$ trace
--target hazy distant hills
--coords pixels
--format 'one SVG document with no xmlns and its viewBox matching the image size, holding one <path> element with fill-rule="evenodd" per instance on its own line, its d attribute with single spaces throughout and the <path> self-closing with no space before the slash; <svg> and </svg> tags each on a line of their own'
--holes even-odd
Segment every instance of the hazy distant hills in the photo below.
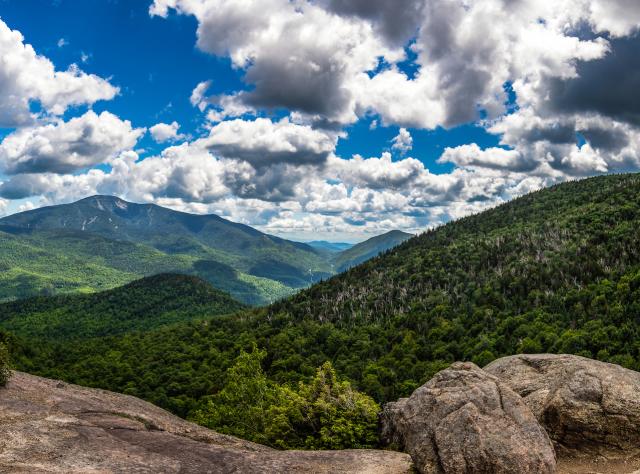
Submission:
<svg viewBox="0 0 640 474">
<path fill-rule="evenodd" d="M 363 243 L 355 247 L 367 249 L 359 253 L 349 244 L 315 242 L 311 245 L 287 240 L 265 234 L 248 226 L 231 222 L 215 215 L 196 215 L 175 211 L 152 204 L 135 204 L 112 196 L 94 196 L 74 203 L 41 208 L 13 215 L 0 219 L 0 301 L 39 295 L 100 291 L 116 287 L 140 278 L 161 273 L 179 273 L 199 276 L 221 290 L 226 291 L 242 302 L 253 305 L 269 303 L 334 274 L 335 259 L 340 261 L 339 268 L 346 268 L 342 262 L 343 248 L 350 252 L 344 260 L 349 266 L 390 247 L 393 239 L 380 237 L 381 242 L 374 245 Z"/>
<path fill-rule="evenodd" d="M 315 249 L 332 253 L 339 253 L 349 249 L 354 246 L 354 244 L 337 242 L 319 241 L 313 241 L 305 243 Z"/>
<path fill-rule="evenodd" d="M 341 272 L 357 265 L 397 246 L 407 240 L 413 237 L 414 235 L 397 230 L 396 230 L 369 239 L 340 252 L 333 261 L 336 272 Z"/>
</svg>

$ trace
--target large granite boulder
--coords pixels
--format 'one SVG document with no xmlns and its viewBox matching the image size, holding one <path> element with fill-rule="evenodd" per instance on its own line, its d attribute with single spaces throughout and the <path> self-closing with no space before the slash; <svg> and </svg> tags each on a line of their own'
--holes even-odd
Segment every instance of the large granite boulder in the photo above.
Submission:
<svg viewBox="0 0 640 474">
<path fill-rule="evenodd" d="M 494 375 L 522 396 L 537 418 L 546 429 L 559 451 L 567 450 L 596 453 L 619 451 L 629 454 L 634 451 L 640 451 L 640 373 L 611 364 L 571 355 L 519 355 L 498 359 L 483 369 Z"/>
<path fill-rule="evenodd" d="M 180 419 L 159 408 L 135 398 L 105 391 L 80 387 L 16 372 L 6 388 L 0 388 L 0 472 L 5 473 L 199 473 L 273 473 L 296 472 L 331 473 L 411 473 L 411 460 L 408 455 L 392 451 L 356 450 L 323 452 L 279 451 L 211 431 Z"/>
<path fill-rule="evenodd" d="M 381 416 L 383 442 L 410 453 L 418 470 L 423 473 L 470 473 L 539 474 L 555 472 L 556 462 L 554 450 L 550 440 L 522 399 L 505 384 L 471 363 L 455 363 L 449 368 L 439 373 L 409 397 L 386 405 Z"/>
</svg>

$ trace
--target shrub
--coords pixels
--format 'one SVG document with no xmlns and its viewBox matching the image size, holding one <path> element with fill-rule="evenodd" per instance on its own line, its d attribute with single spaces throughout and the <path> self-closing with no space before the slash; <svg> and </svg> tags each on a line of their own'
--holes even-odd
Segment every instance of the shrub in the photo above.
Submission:
<svg viewBox="0 0 640 474">
<path fill-rule="evenodd" d="M 282 449 L 340 449 L 373 447 L 377 441 L 377 417 L 379 407 L 372 398 L 353 389 L 349 382 L 337 380 L 335 371 L 329 361 L 320 367 L 309 384 L 300 383 L 298 387 L 282 386 L 267 379 L 260 364 L 267 354 L 254 347 L 252 353 L 242 352 L 228 372 L 225 385 L 218 393 L 204 401 L 190 418 L 195 422 L 220 432 Z"/>
<path fill-rule="evenodd" d="M 332 449 L 365 448 L 373 447 L 377 441 L 377 424 L 379 407 L 372 398 L 353 389 L 348 381 L 338 381 L 335 371 L 330 362 L 325 362 L 317 371 L 316 375 L 308 385 L 300 384 L 299 393 L 303 401 L 302 410 L 303 420 L 297 431 L 307 434 L 303 447 L 310 449 Z"/>
<path fill-rule="evenodd" d="M 10 359 L 8 349 L 4 343 L 0 342 L 0 387 L 5 386 L 9 379 L 11 375 L 10 364 Z"/>
</svg>

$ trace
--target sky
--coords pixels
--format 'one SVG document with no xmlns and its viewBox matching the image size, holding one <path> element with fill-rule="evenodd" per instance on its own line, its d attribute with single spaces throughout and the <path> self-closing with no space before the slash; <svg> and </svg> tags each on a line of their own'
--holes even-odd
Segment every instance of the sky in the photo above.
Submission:
<svg viewBox="0 0 640 474">
<path fill-rule="evenodd" d="M 637 171 L 640 167 L 640 2 L 634 0 L 69 0 L 0 0 L 0 216 L 103 193 L 195 213 L 213 213 L 294 240 L 356 241 L 394 229 L 417 233 L 555 183 L 606 173 Z"/>
</svg>

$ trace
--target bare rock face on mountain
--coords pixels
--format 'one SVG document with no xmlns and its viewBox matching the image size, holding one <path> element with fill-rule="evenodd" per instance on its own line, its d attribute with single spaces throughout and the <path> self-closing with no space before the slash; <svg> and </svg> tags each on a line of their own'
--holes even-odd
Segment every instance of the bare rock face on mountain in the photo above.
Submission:
<svg viewBox="0 0 640 474">
<path fill-rule="evenodd" d="M 411 471 L 411 460 L 408 455 L 389 451 L 357 450 L 322 452 L 279 451 L 211 431 L 180 419 L 159 408 L 135 398 L 105 391 L 80 387 L 16 372 L 6 388 L 0 388 L 0 472 L 121 473 L 226 473 L 262 472 L 367 473 L 406 473 Z"/>
<path fill-rule="evenodd" d="M 640 373 L 625 369 L 619 366 L 577 356 L 544 354 L 540 355 L 517 355 L 496 360 L 483 369 L 494 375 L 522 396 L 535 415 L 548 432 L 560 454 L 567 450 L 594 454 L 603 454 L 618 451 L 628 455 L 640 451 Z"/>
<path fill-rule="evenodd" d="M 385 406 L 382 416 L 382 436 L 384 441 L 411 454 L 417 469 L 423 473 L 501 473 L 539 474 L 555 472 L 556 465 L 555 454 L 550 440 L 522 399 L 505 384 L 471 363 L 455 363 L 449 368 L 441 372 L 407 398 Z"/>
</svg>

